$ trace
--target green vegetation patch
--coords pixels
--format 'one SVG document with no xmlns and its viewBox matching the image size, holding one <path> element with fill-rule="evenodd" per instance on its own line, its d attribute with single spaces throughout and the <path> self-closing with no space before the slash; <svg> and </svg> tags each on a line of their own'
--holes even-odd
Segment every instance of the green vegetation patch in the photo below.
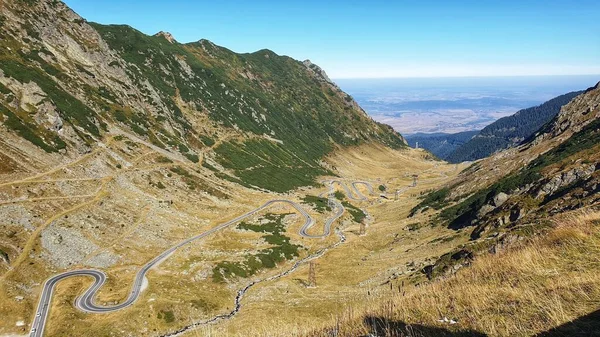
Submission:
<svg viewBox="0 0 600 337">
<path fill-rule="evenodd" d="M 417 211 L 428 207 L 432 208 L 436 210 L 442 209 L 448 205 L 448 201 L 446 199 L 450 192 L 450 188 L 446 187 L 439 190 L 431 192 L 432 193 L 427 194 L 421 202 L 411 210 L 410 215 L 411 217 L 415 215 Z"/>
<path fill-rule="evenodd" d="M 211 147 L 211 146 L 215 145 L 216 142 L 211 138 L 205 135 L 200 135 L 200 139 L 203 143 L 205 145 Z"/>
<path fill-rule="evenodd" d="M 348 202 L 343 200 L 342 204 L 351 215 L 352 216 L 354 221 L 358 223 L 360 223 L 366 218 L 366 214 L 360 209 Z"/>
<path fill-rule="evenodd" d="M 246 256 L 244 260 L 240 262 L 223 261 L 218 263 L 213 269 L 213 281 L 218 282 L 223 282 L 227 279 L 238 277 L 246 278 L 255 274 L 262 269 L 267 268 L 273 268 L 279 263 L 299 256 L 298 250 L 302 246 L 292 244 L 289 237 L 283 234 L 286 230 L 282 220 L 287 214 L 268 214 L 263 217 L 269 221 L 263 224 L 251 224 L 243 222 L 238 225 L 238 229 L 248 230 L 265 234 L 262 238 L 268 243 L 272 245 L 271 247 L 261 250 L 256 254 Z"/>
<path fill-rule="evenodd" d="M 12 93 L 12 91 L 4 85 L 1 82 L 0 85 L 0 93 L 7 95 Z"/>
<path fill-rule="evenodd" d="M 309 204 L 319 212 L 322 213 L 326 211 L 332 211 L 332 210 L 328 203 L 328 199 L 326 198 L 309 195 L 306 195 L 302 200 L 304 204 Z"/>
<path fill-rule="evenodd" d="M 345 199 L 345 194 L 343 192 L 339 191 L 335 191 L 334 193 L 334 197 L 339 200 L 340 200 L 340 201 Z"/>
<path fill-rule="evenodd" d="M 162 319 L 167 323 L 171 323 L 175 321 L 175 316 L 173 312 L 174 311 L 169 310 L 165 311 L 162 310 L 158 312 L 157 317 L 158 319 Z"/>
<path fill-rule="evenodd" d="M 197 154 L 191 153 L 184 153 L 184 156 L 189 160 L 194 163 L 198 163 L 199 161 L 199 156 Z"/>
<path fill-rule="evenodd" d="M 57 135 L 49 134 L 43 130 L 39 130 L 35 125 L 25 121 L 19 117 L 7 108 L 0 104 L 0 113 L 7 118 L 2 122 L 5 126 L 14 131 L 22 137 L 47 152 L 55 152 L 66 147 L 66 144 Z M 51 139 L 52 143 L 47 142 L 41 135 L 45 135 L 47 138 Z"/>
<path fill-rule="evenodd" d="M 318 176 L 325 175 L 329 173 L 320 166 L 315 158 L 302 159 L 303 151 L 296 154 L 291 152 L 282 145 L 266 140 L 249 140 L 242 144 L 233 142 L 225 142 L 215 149 L 217 161 L 223 166 L 234 171 L 236 176 L 245 183 L 277 192 L 286 192 L 301 186 L 316 186 L 315 180 Z"/>
</svg>

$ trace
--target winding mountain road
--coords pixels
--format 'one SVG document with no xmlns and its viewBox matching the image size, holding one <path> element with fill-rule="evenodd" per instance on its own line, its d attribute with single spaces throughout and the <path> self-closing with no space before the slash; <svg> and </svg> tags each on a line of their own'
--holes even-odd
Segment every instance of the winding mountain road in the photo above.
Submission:
<svg viewBox="0 0 600 337">
<path fill-rule="evenodd" d="M 362 185 L 365 186 L 371 195 L 375 194 L 372 186 L 370 182 L 364 181 L 355 181 L 350 184 L 352 189 L 348 187 L 348 186 L 344 181 L 338 180 L 329 180 L 324 183 L 329 183 L 330 187 L 329 193 L 333 193 L 332 188 L 332 184 L 337 184 L 341 186 L 349 199 L 356 201 L 364 201 L 368 199 L 367 197 L 362 194 L 358 188 L 358 185 Z"/>
<path fill-rule="evenodd" d="M 208 236 L 257 213 L 277 203 L 287 204 L 293 207 L 304 217 L 305 221 L 299 232 L 300 236 L 308 238 L 323 238 L 329 236 L 332 224 L 343 215 L 345 210 L 342 204 L 333 197 L 333 183 L 337 182 L 343 185 L 350 199 L 363 200 L 365 199 L 355 199 L 348 188 L 344 184 L 338 181 L 331 181 L 329 187 L 329 201 L 334 207 L 334 214 L 325 223 L 323 234 L 313 235 L 307 232 L 315 223 L 314 219 L 298 203 L 282 199 L 270 200 L 261 206 L 202 233 L 187 239 L 166 250 L 144 265 L 138 272 L 135 277 L 130 294 L 124 302 L 113 306 L 105 306 L 99 305 L 94 301 L 100 288 L 104 285 L 107 277 L 104 272 L 92 269 L 79 269 L 58 274 L 48 279 L 44 284 L 29 337 L 42 337 L 44 331 L 51 303 L 52 296 L 57 283 L 67 278 L 81 276 L 92 277 L 95 281 L 81 296 L 76 299 L 75 305 L 77 309 L 89 313 L 104 313 L 113 312 L 130 306 L 139 298 L 146 274 L 152 268 L 168 258 L 174 251 L 194 241 Z M 358 193 L 359 197 L 365 197 L 354 187 Z M 236 297 L 236 305 L 239 305 L 239 299 Z M 293 269 L 300 265 L 297 263 Z"/>
</svg>

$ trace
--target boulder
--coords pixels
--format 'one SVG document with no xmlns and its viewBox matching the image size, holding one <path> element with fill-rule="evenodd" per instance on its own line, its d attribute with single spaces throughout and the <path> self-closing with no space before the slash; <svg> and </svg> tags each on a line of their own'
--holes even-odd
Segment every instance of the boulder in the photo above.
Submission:
<svg viewBox="0 0 600 337">
<path fill-rule="evenodd" d="M 507 201 L 509 197 L 506 193 L 501 192 L 495 196 L 493 200 L 493 202 L 496 207 L 500 207 L 502 205 Z"/>
</svg>

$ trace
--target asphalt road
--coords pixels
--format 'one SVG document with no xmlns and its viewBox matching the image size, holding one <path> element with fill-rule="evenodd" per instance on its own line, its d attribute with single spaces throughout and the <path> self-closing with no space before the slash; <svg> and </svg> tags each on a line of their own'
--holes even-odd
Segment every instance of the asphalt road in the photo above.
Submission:
<svg viewBox="0 0 600 337">
<path fill-rule="evenodd" d="M 364 201 L 368 198 L 362 194 L 358 188 L 358 185 L 363 185 L 366 187 L 370 194 L 374 194 L 374 190 L 370 182 L 364 181 L 355 181 L 351 183 L 352 189 L 350 189 L 346 183 L 342 181 L 338 180 L 332 180 L 328 182 L 330 183 L 330 189 L 332 184 L 336 183 L 340 185 L 344 190 L 348 198 L 355 201 Z"/>
<path fill-rule="evenodd" d="M 335 214 L 326 220 L 323 234 L 315 235 L 306 233 L 315 223 L 314 219 L 299 204 L 292 201 L 280 199 L 270 201 L 255 209 L 219 225 L 205 232 L 185 240 L 166 250 L 144 265 L 138 272 L 135 277 L 130 294 L 124 302 L 111 306 L 104 306 L 96 304 L 94 300 L 99 290 L 104 284 L 107 278 L 104 272 L 91 269 L 83 269 L 70 271 L 56 275 L 47 280 L 44 284 L 29 337 L 42 337 L 46 323 L 54 289 L 57 283 L 66 278 L 78 276 L 86 276 L 94 278 L 94 283 L 76 300 L 75 305 L 80 311 L 91 313 L 104 313 L 116 311 L 132 305 L 139 297 L 145 276 L 151 268 L 168 258 L 170 254 L 183 246 L 212 234 L 255 214 L 276 203 L 285 203 L 295 208 L 306 220 L 298 233 L 303 237 L 310 238 L 326 238 L 330 233 L 333 222 L 343 215 L 345 209 L 342 204 L 333 197 L 333 186 L 330 182 L 329 202 L 334 206 Z M 349 189 L 345 188 L 351 199 Z"/>
</svg>

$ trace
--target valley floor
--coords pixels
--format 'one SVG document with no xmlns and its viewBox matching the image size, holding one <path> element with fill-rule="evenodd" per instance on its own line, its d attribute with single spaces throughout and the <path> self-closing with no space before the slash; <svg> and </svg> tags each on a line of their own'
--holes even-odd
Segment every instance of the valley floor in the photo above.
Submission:
<svg viewBox="0 0 600 337">
<path fill-rule="evenodd" d="M 189 325 L 231 312 L 237 292 L 251 282 L 267 279 L 290 269 L 296 261 L 321 251 L 326 251 L 316 262 L 316 287 L 308 287 L 308 264 L 302 264 L 293 273 L 274 280 L 256 284 L 243 298 L 241 311 L 232 318 L 198 328 L 187 334 L 245 336 L 272 332 L 273 327 L 290 332 L 306 326 L 317 327 L 329 324 L 330 319 L 365 301 L 386 298 L 389 291 L 429 262 L 467 239 L 467 235 L 444 229 L 421 227 L 421 219 L 406 220 L 407 213 L 418 201 L 419 194 L 447 182 L 465 167 L 431 161 L 424 152 L 412 150 L 395 151 L 377 146 L 363 146 L 336 152 L 327 161 L 345 182 L 368 181 L 376 190 L 375 196 L 358 184 L 367 201 L 344 200 L 368 213 L 364 235 L 359 235 L 360 227 L 349 211 L 335 224 L 345 235 L 347 241 L 329 250 L 340 239 L 335 233 L 324 239 L 307 239 L 297 234 L 302 222 L 297 215 L 286 215 L 284 221 L 291 244 L 300 246 L 299 257 L 278 263 L 275 268 L 263 268 L 248 277 L 226 277 L 223 283 L 215 281 L 215 265 L 222 263 L 240 263 L 272 246 L 264 241 L 262 234 L 232 226 L 177 251 L 147 275 L 148 283 L 137 303 L 123 310 L 105 314 L 86 314 L 74 309 L 73 302 L 91 283 L 86 277 L 63 280 L 56 288 L 45 336 L 99 335 L 128 336 L 161 336 Z M 18 169 L 4 174 L 0 183 L 0 211 L 4 220 L 0 246 L 9 261 L 0 265 L 0 334 L 27 334 L 44 280 L 60 271 L 94 267 L 107 273 L 108 281 L 99 292 L 98 304 L 109 305 L 122 302 L 129 292 L 134 275 L 144 263 L 176 243 L 257 207 L 271 199 L 286 199 L 301 202 L 305 196 L 317 196 L 327 192 L 327 187 L 304 188 L 286 195 L 257 192 L 219 179 L 206 167 L 168 157 L 133 139 L 118 135 L 106 140 L 104 146 L 64 163 L 55 157 L 39 163 L 22 162 L 19 150 L 4 142 L 2 151 Z M 321 233 L 323 221 L 332 214 L 304 204 L 319 224 L 309 231 L 313 234 Z M 294 208 L 275 205 L 249 222 L 260 222 L 266 214 L 294 214 Z M 386 187 L 385 196 L 377 196 L 379 185 Z M 414 175 L 418 175 L 418 184 L 412 187 Z"/>
</svg>

